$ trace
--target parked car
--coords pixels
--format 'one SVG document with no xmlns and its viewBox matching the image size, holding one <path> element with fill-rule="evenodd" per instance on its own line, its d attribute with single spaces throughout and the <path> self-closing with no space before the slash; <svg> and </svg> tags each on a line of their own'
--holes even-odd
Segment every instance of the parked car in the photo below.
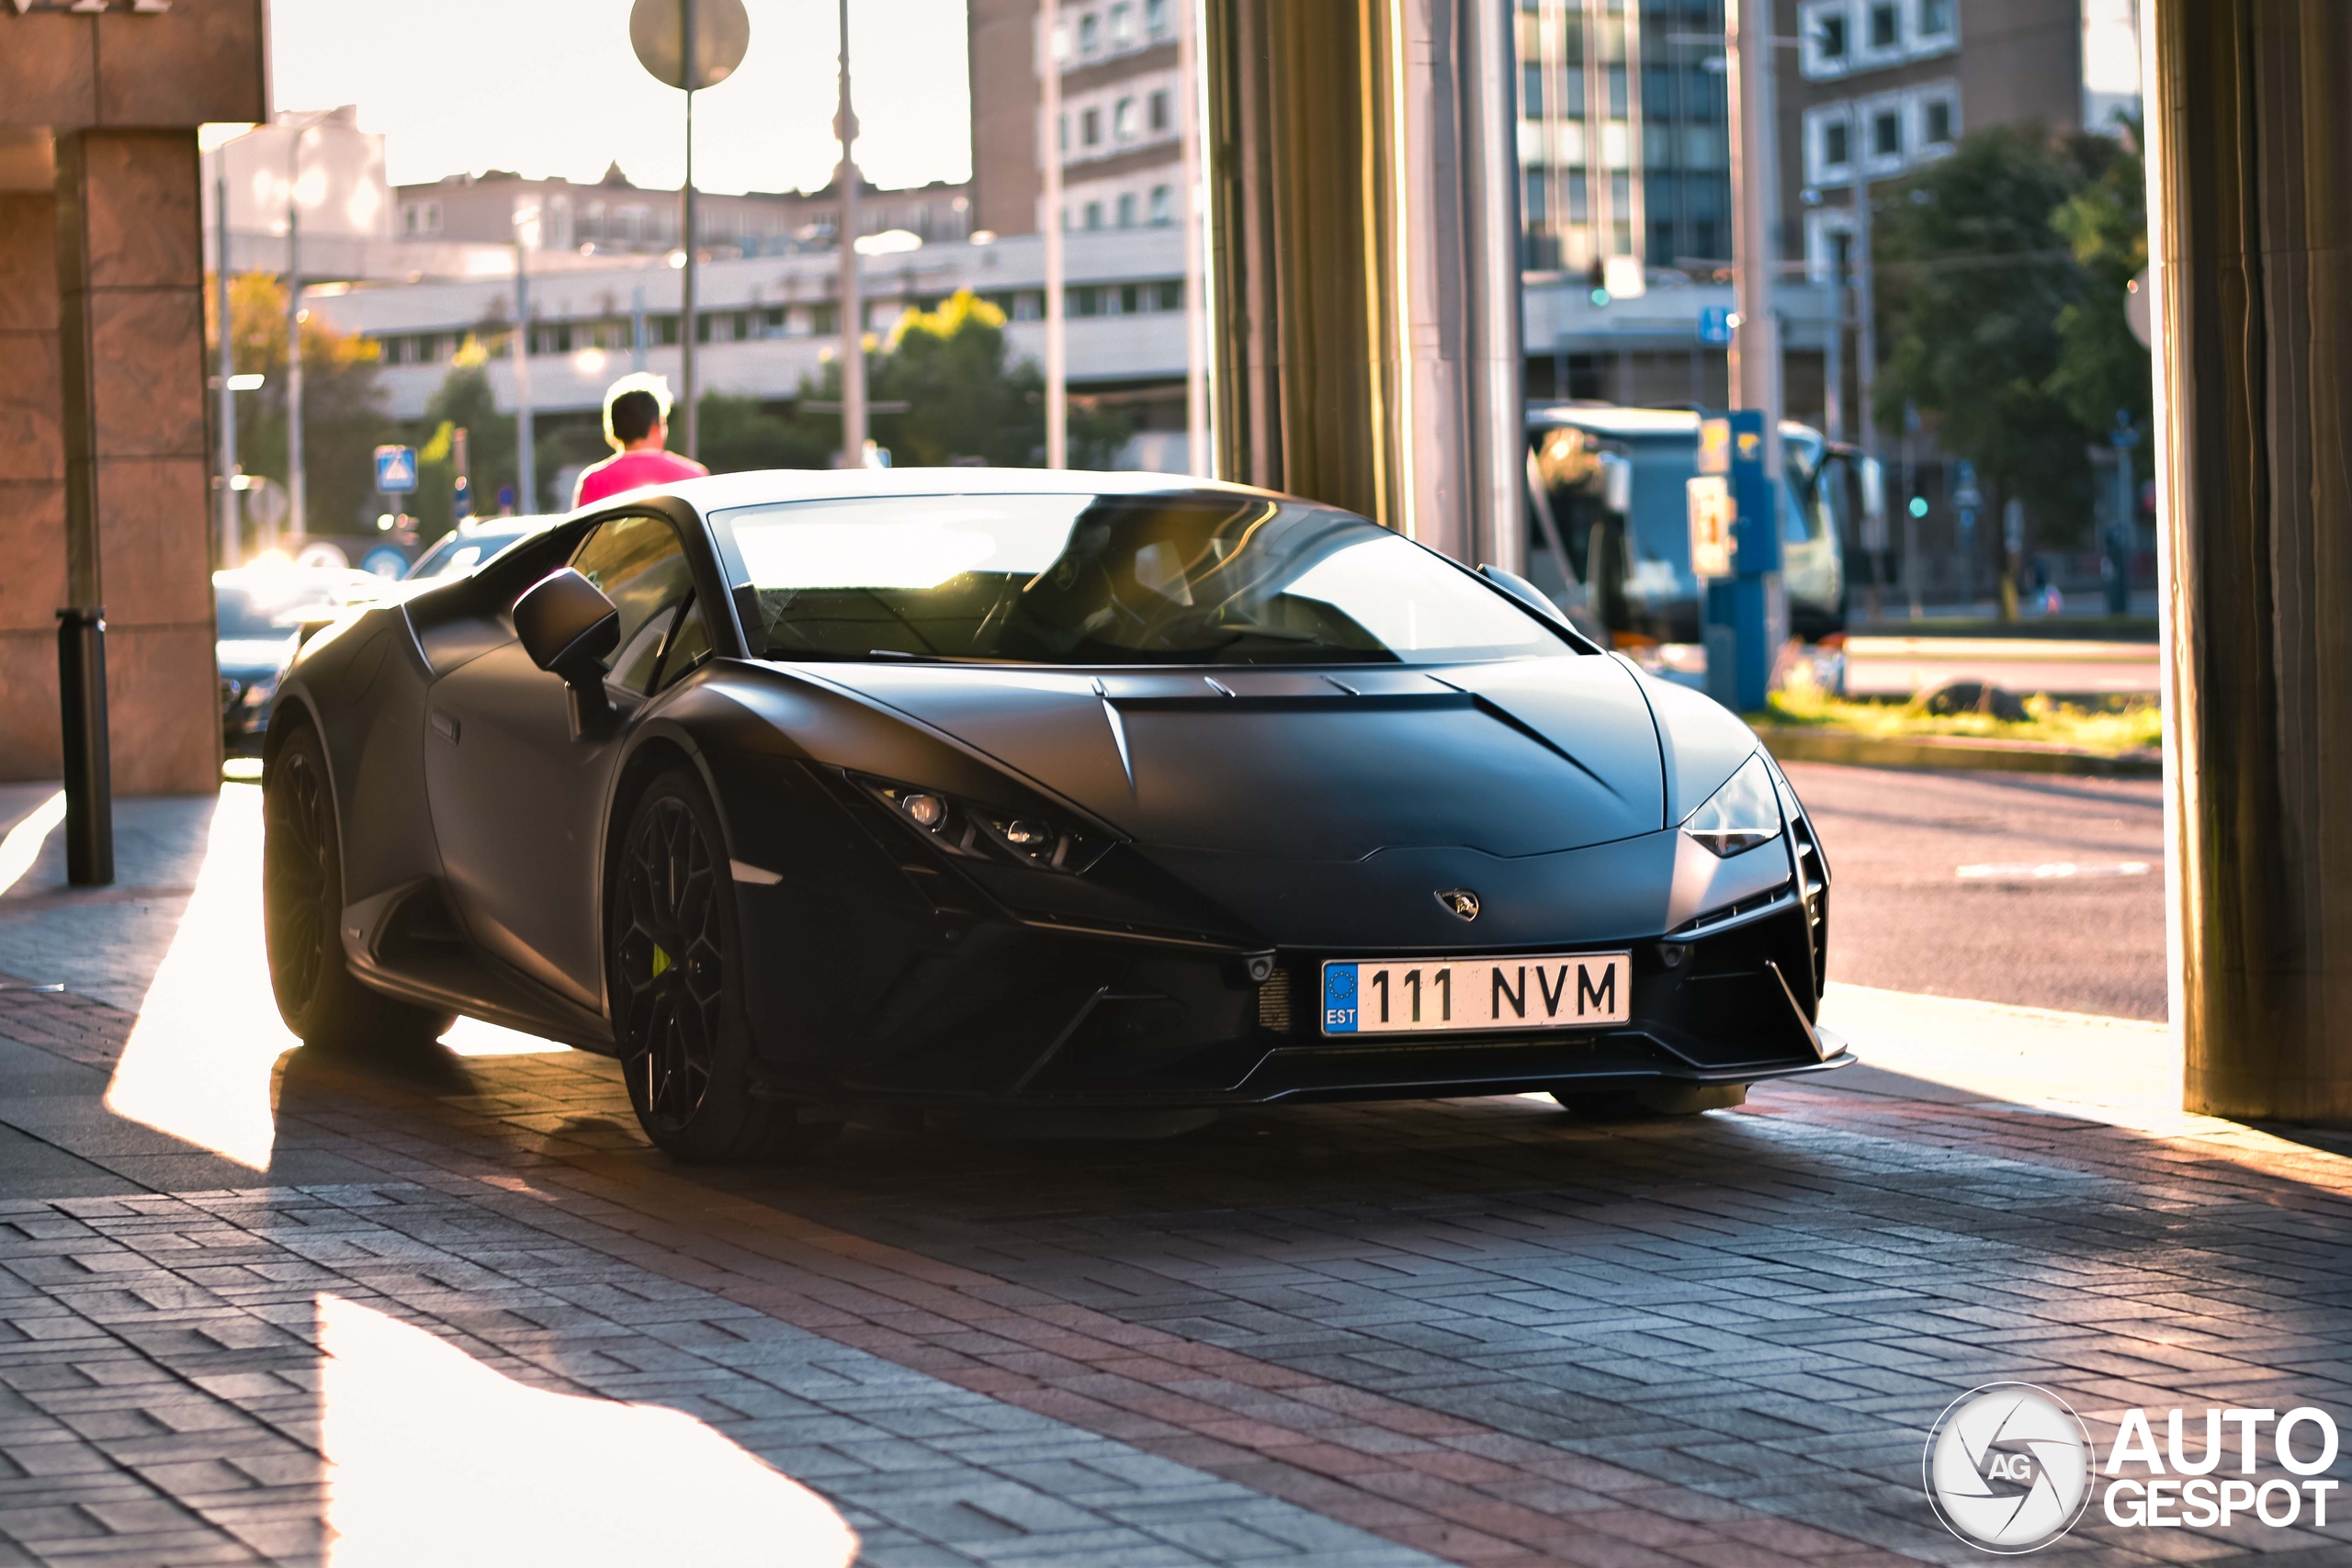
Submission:
<svg viewBox="0 0 2352 1568">
<path fill-rule="evenodd" d="M 1687 410 L 1626 408 L 1578 403 L 1542 403 L 1529 410 L 1531 528 L 1530 577 L 1619 645 L 1701 641 L 1701 587 L 1690 568 L 1686 481 L 1696 476 L 1700 414 Z M 1778 506 L 1791 630 L 1811 641 L 1844 627 L 1846 581 L 1844 550 L 1860 487 L 1860 454 L 1804 424 L 1782 423 L 1784 473 Z"/>
<path fill-rule="evenodd" d="M 558 520 L 552 516 L 506 516 L 466 520 L 440 537 L 416 558 L 403 575 L 411 581 L 451 576 L 474 570 L 518 542 L 546 529 Z"/>
<path fill-rule="evenodd" d="M 380 579 L 360 570 L 273 562 L 213 573 L 216 611 L 216 649 L 225 749 L 232 755 L 254 752 L 267 726 L 279 677 L 298 644 L 304 623 L 332 618 L 349 606 L 379 599 L 388 585 Z"/>
<path fill-rule="evenodd" d="M 1326 503 L 1177 475 L 944 468 L 739 473 L 633 492 L 565 519 L 468 574 L 361 615 L 304 646 L 283 682 L 266 756 L 267 952 L 281 1014 L 306 1042 L 419 1048 L 462 1013 L 616 1056 L 649 1137 L 687 1160 L 802 1153 L 854 1113 L 1017 1123 L 1039 1109 L 1198 1116 L 1234 1104 L 1544 1091 L 1585 1113 L 1689 1112 L 1738 1102 L 1749 1084 L 1851 1060 L 1815 1019 L 1826 965 L 1828 870 L 1796 795 L 1746 725 L 1713 702 L 1603 653 L 1520 579 L 1479 572 Z"/>
</svg>

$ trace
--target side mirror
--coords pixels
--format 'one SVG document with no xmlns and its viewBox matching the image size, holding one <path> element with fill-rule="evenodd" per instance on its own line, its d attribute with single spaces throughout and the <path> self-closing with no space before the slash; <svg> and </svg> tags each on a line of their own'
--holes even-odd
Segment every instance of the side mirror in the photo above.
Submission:
<svg viewBox="0 0 2352 1568">
<path fill-rule="evenodd" d="M 541 580 L 516 599 L 511 614 L 522 645 L 537 668 L 560 675 L 571 689 L 574 736 L 586 732 L 610 711 L 604 688 L 605 659 L 617 647 L 619 628 L 618 610 L 602 592 L 573 569 L 564 568 Z"/>
</svg>

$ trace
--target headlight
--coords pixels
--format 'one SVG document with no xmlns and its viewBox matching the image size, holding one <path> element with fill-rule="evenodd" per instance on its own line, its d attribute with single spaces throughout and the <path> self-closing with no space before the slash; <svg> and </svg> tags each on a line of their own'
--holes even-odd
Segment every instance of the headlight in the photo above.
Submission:
<svg viewBox="0 0 2352 1568">
<path fill-rule="evenodd" d="M 854 774 L 852 780 L 890 810 L 891 814 L 948 854 L 1075 874 L 1090 869 L 1110 847 L 1110 839 L 1033 810 L 1014 813 L 922 787 Z"/>
<path fill-rule="evenodd" d="M 1761 754 L 1754 755 L 1683 824 L 1683 831 L 1715 855 L 1727 858 L 1772 840 L 1781 833 L 1782 820 L 1773 780 Z"/>
</svg>

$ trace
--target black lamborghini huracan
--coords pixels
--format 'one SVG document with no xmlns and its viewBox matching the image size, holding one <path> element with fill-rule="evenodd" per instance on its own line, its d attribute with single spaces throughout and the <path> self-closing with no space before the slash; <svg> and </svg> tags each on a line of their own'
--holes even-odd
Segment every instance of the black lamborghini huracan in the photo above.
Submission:
<svg viewBox="0 0 2352 1568">
<path fill-rule="evenodd" d="M 1196 1111 L 1247 1102 L 1549 1091 L 1578 1111 L 1673 1113 L 1738 1102 L 1747 1084 L 1851 1060 L 1815 1021 L 1825 970 L 1828 866 L 1789 783 L 1734 715 L 1585 642 L 1530 585 L 1491 568 L 1477 573 L 1361 518 L 1296 497 L 1166 476 L 964 469 L 744 473 L 615 497 L 404 603 L 353 613 L 305 644 L 283 680 L 266 745 L 267 942 L 278 1005 L 306 1042 L 426 1043 L 458 1012 L 617 1056 L 648 1134 L 682 1158 L 776 1156 L 815 1145 L 850 1116 L 1019 1119 L 1038 1107 Z"/>
</svg>

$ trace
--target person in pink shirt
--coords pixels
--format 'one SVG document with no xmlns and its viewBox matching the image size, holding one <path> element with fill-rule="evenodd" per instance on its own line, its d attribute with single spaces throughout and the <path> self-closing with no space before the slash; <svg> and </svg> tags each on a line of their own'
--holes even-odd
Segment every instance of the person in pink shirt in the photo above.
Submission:
<svg viewBox="0 0 2352 1568">
<path fill-rule="evenodd" d="M 609 388 L 604 402 L 604 432 L 616 455 L 582 471 L 571 504 L 575 509 L 623 491 L 707 475 L 708 469 L 698 462 L 665 450 L 670 397 L 664 379 L 640 372 L 620 378 Z"/>
</svg>

